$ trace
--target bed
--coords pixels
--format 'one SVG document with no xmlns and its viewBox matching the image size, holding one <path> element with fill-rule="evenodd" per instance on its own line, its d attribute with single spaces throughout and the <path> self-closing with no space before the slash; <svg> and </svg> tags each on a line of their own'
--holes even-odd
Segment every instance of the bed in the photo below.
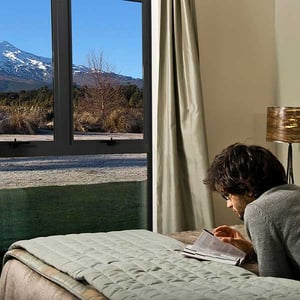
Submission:
<svg viewBox="0 0 300 300">
<path fill-rule="evenodd" d="M 199 234 L 198 230 L 171 234 L 167 236 L 145 230 L 125 230 L 121 231 L 63 235 L 44 237 L 21 241 L 14 243 L 4 257 L 4 264 L 0 281 L 0 299 L 8 300 L 19 299 L 58 299 L 62 300 L 73 299 L 113 299 L 225 299 L 300 299 L 300 285 L 299 281 L 277 278 L 260 277 L 255 274 L 257 271 L 254 264 L 237 267 L 215 262 L 201 261 L 184 257 L 181 252 L 185 245 L 193 242 Z"/>
</svg>

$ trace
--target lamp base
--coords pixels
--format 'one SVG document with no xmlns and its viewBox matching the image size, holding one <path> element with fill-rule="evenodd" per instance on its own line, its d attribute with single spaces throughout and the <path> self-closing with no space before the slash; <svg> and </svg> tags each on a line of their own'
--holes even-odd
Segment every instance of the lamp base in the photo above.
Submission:
<svg viewBox="0 0 300 300">
<path fill-rule="evenodd" d="M 288 154 L 287 171 L 287 177 L 288 183 L 293 184 L 294 184 L 293 166 L 292 153 L 292 143 L 289 143 L 288 150 Z"/>
</svg>

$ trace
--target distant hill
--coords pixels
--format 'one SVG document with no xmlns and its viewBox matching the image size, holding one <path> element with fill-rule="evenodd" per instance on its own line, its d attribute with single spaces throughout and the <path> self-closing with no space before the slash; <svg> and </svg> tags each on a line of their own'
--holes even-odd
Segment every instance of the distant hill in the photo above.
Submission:
<svg viewBox="0 0 300 300">
<path fill-rule="evenodd" d="M 2 41 L 0 44 L 0 92 L 27 90 L 35 89 L 45 85 L 52 86 L 52 76 L 53 68 L 51 59 L 23 51 L 6 41 Z M 80 65 L 73 65 L 73 81 L 78 85 L 88 85 L 91 81 L 88 67 Z M 105 73 L 105 76 L 111 78 L 114 83 L 120 85 L 135 84 L 141 89 L 143 85 L 143 80 L 138 78 L 133 78 L 129 76 L 121 75 L 114 73 Z"/>
</svg>

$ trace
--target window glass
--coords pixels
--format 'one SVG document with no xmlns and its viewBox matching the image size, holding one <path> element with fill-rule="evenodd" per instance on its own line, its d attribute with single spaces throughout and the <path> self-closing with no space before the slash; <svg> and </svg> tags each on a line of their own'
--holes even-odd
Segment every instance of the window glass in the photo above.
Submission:
<svg viewBox="0 0 300 300">
<path fill-rule="evenodd" d="M 31 0 L 25 1 L 17 0 L 12 4 L 5 2 L 0 11 L 0 37 L 1 41 L 0 78 L 0 112 L 0 141 L 25 141 L 25 143 L 1 143 L 0 170 L 1 181 L 0 186 L 0 252 L 16 240 L 46 235 L 139 228 L 149 228 L 151 216 L 151 178 L 147 178 L 151 170 L 151 147 L 149 131 L 151 126 L 147 124 L 144 140 L 144 117 L 142 59 L 142 3 L 119 0 L 89 0 L 72 0 L 72 30 L 68 29 L 69 5 L 68 0 L 37 1 Z M 16 77 L 8 77 L 7 62 L 20 61 L 20 54 L 24 62 L 34 67 L 36 79 L 42 69 L 48 82 L 26 89 L 24 84 L 37 84 L 38 80 L 24 81 L 25 68 L 23 64 L 14 67 Z M 69 39 L 73 42 L 73 104 L 70 100 L 70 88 L 69 52 Z M 51 84 L 54 64 L 60 72 L 55 72 L 55 84 Z M 45 59 L 52 56 L 51 38 L 53 38 L 53 59 Z M 71 131 L 74 119 L 74 142 Z M 52 33 L 50 19 L 55 20 Z M 94 139 L 110 139 L 100 143 Z M 53 140 L 53 129 L 54 121 L 56 132 Z M 13 51 L 7 51 L 8 47 L 15 47 Z M 115 144 L 114 139 L 124 140 Z M 17 12 L 12 19 L 11 11 Z M 72 117 L 70 105 L 74 108 Z M 45 72 L 50 71 L 49 79 Z M 35 141 L 52 141 L 47 143 Z M 16 128 L 10 124 L 18 124 Z"/>
<path fill-rule="evenodd" d="M 53 140 L 53 108 L 52 69 L 51 19 L 50 2 L 49 0 L 38 1 L 34 0 L 18 1 L 9 1 L 2 3 L 0 11 L 0 141 L 27 140 Z"/>
<path fill-rule="evenodd" d="M 147 159 L 145 154 L 120 154 L 116 155 L 99 155 L 67 156 L 0 158 L 0 172 L 1 176 L 0 189 L 0 231 L 1 237 L 0 250 L 4 250 L 13 242 L 17 240 L 49 235 L 75 233 L 147 228 Z"/>
<path fill-rule="evenodd" d="M 72 11 L 73 79 L 74 135 L 75 139 L 84 138 L 89 139 L 92 132 L 95 139 L 142 139 L 144 130 L 143 76 L 142 59 L 142 3 L 119 0 L 90 0 L 86 1 L 78 0 L 72 0 Z"/>
</svg>

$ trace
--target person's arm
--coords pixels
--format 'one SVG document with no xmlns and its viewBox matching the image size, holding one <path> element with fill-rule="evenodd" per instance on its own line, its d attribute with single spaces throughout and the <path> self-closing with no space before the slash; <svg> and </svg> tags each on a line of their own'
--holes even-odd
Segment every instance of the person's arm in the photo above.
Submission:
<svg viewBox="0 0 300 300">
<path fill-rule="evenodd" d="M 234 246 L 242 250 L 246 253 L 248 257 L 252 257 L 254 253 L 254 250 L 251 242 L 246 239 L 239 231 L 232 228 L 226 225 L 222 225 L 214 229 L 214 235 L 222 240 L 223 242 L 232 244 Z"/>
<path fill-rule="evenodd" d="M 260 209 L 256 204 L 250 204 L 245 211 L 245 224 L 250 238 L 253 244 L 254 249 L 257 255 L 259 272 L 260 276 L 267 276 L 291 278 L 293 277 L 291 269 L 281 239 L 278 235 L 276 227 L 265 212 Z"/>
</svg>

